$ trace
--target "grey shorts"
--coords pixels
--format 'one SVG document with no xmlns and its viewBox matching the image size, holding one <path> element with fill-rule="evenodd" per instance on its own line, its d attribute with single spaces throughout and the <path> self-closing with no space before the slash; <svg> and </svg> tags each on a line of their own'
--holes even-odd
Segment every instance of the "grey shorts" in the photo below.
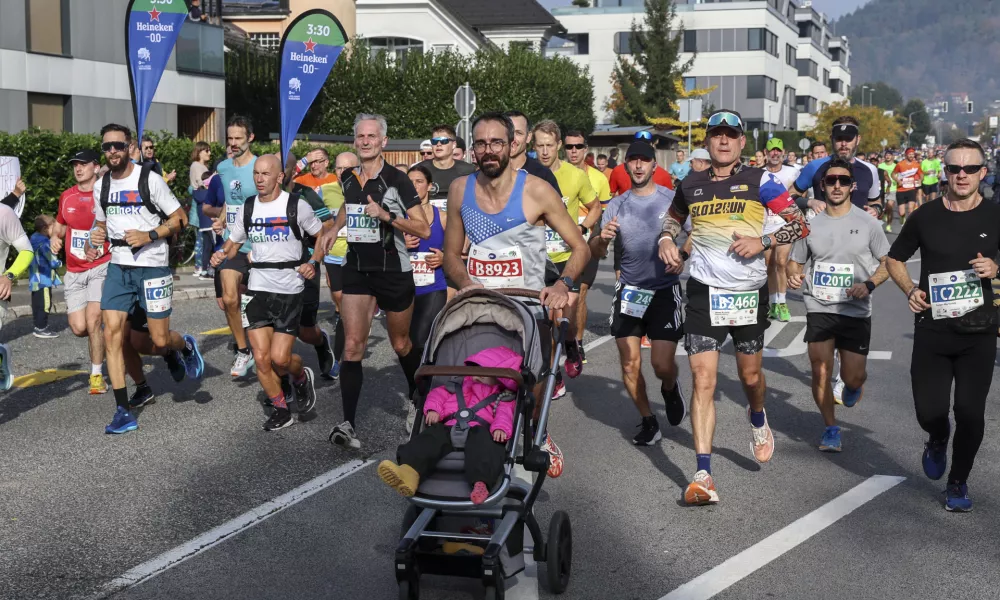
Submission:
<svg viewBox="0 0 1000 600">
<path fill-rule="evenodd" d="M 64 280 L 64 292 L 67 309 L 67 313 L 73 313 L 86 308 L 90 302 L 101 303 L 102 293 L 110 262 L 107 262 L 99 266 L 77 273 L 67 271 Z"/>
</svg>

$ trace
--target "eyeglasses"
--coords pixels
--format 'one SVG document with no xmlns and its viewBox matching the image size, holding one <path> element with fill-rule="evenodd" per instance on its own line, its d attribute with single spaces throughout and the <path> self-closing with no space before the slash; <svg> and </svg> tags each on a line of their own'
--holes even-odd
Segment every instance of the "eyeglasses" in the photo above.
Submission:
<svg viewBox="0 0 1000 600">
<path fill-rule="evenodd" d="M 310 166 L 318 164 L 328 163 L 330 159 L 326 158 L 321 158 L 323 159 L 318 159 L 310 162 L 308 163 L 309 165 Z"/>
<path fill-rule="evenodd" d="M 120 152 L 125 151 L 127 147 L 127 143 L 122 141 L 115 141 L 109 142 L 102 143 L 101 148 L 104 153 L 108 153 L 114 151 Z"/>
<path fill-rule="evenodd" d="M 578 150 L 587 148 L 587 144 L 564 144 L 564 148 L 568 149 L 569 150 Z"/>
<path fill-rule="evenodd" d="M 497 139 L 487 141 L 478 140 L 473 143 L 473 148 L 476 153 L 483 153 L 486 149 L 488 144 L 490 151 L 495 153 L 501 151 L 507 143 L 506 141 Z"/>
<path fill-rule="evenodd" d="M 354 167 L 346 166 L 336 166 L 335 169 L 336 172 L 340 172 L 345 170 L 353 168 Z"/>
<path fill-rule="evenodd" d="M 826 175 L 823 181 L 827 186 L 831 187 L 838 183 L 839 183 L 841 187 L 849 187 L 853 182 L 853 178 L 849 175 Z"/>
<path fill-rule="evenodd" d="M 714 114 L 708 119 L 708 128 L 724 125 L 735 128 L 741 131 L 743 130 L 743 123 L 740 117 L 730 112 L 720 112 Z"/>
<path fill-rule="evenodd" d="M 947 165 L 944 167 L 946 172 L 953 175 L 957 175 L 963 171 L 969 175 L 973 175 L 981 171 L 984 165 L 981 164 L 977 165 L 967 165 L 963 166 L 957 165 Z"/>
<path fill-rule="evenodd" d="M 456 141 L 452 138 L 446 137 L 436 137 L 431 139 L 432 145 L 444 145 Z"/>
<path fill-rule="evenodd" d="M 634 139 L 639 140 L 652 141 L 652 134 L 648 131 L 640 131 L 635 134 Z"/>
<path fill-rule="evenodd" d="M 742 135 L 742 131 L 727 127 L 725 128 L 721 128 L 715 131 L 710 132 L 708 135 L 712 137 L 724 136 L 730 139 L 739 139 Z"/>
</svg>

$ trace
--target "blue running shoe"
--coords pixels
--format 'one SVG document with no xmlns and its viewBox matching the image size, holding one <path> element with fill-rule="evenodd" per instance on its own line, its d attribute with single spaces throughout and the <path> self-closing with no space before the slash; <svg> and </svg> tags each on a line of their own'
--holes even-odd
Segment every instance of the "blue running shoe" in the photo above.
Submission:
<svg viewBox="0 0 1000 600">
<path fill-rule="evenodd" d="M 948 439 L 937 441 L 931 440 L 926 443 L 922 459 L 923 469 L 927 477 L 933 480 L 939 480 L 944 476 L 947 465 L 947 449 Z"/>
<path fill-rule="evenodd" d="M 948 484 L 946 491 L 945 509 L 950 512 L 971 512 L 973 508 L 971 500 L 968 495 L 968 485 L 964 484 Z"/>
<path fill-rule="evenodd" d="M 138 426 L 136 418 L 130 412 L 119 406 L 111 423 L 105 429 L 106 434 L 122 434 L 127 432 L 136 430 Z"/>
<path fill-rule="evenodd" d="M 825 452 L 842 452 L 842 446 L 841 435 L 839 426 L 828 426 L 826 428 L 819 446 L 819 450 Z"/>
<path fill-rule="evenodd" d="M 193 379 L 201 379 L 204 369 L 204 361 L 194 337 L 186 334 L 183 338 L 185 342 L 185 349 L 183 352 L 184 367 L 188 378 Z"/>
<path fill-rule="evenodd" d="M 329 372 L 329 378 L 333 380 L 338 380 L 340 375 L 341 365 L 340 361 L 335 361 L 332 367 Z"/>
<path fill-rule="evenodd" d="M 173 380 L 178 383 L 184 380 L 185 376 L 185 368 L 181 352 L 174 351 L 169 353 L 164 356 L 165 363 L 167 363 L 168 369 Z"/>
<path fill-rule="evenodd" d="M 844 386 L 841 396 L 841 402 L 844 406 L 849 408 L 855 406 L 861 399 L 863 395 L 863 386 L 856 390 L 852 390 Z"/>
<path fill-rule="evenodd" d="M 13 386 L 13 376 L 10 356 L 10 352 L 6 345 L 0 343 L 0 391 L 7 391 Z M 337 368 L 339 375 L 339 365 L 338 363 Z"/>
</svg>

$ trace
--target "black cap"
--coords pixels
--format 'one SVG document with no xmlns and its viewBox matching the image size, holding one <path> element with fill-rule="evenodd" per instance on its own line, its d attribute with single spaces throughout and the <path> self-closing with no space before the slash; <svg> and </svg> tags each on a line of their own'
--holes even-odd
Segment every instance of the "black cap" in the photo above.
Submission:
<svg viewBox="0 0 1000 600">
<path fill-rule="evenodd" d="M 69 160 L 70 163 L 80 162 L 81 163 L 100 163 L 100 155 L 94 150 L 87 149 L 78 152 L 72 156 Z"/>
<path fill-rule="evenodd" d="M 637 156 L 653 160 L 655 160 L 655 152 L 652 146 L 648 143 L 644 141 L 636 141 L 630 144 L 625 154 L 625 158 L 627 161 L 630 157 Z"/>
<path fill-rule="evenodd" d="M 859 128 L 852 123 L 841 123 L 833 126 L 832 137 L 834 138 L 853 139 L 859 136 Z"/>
</svg>

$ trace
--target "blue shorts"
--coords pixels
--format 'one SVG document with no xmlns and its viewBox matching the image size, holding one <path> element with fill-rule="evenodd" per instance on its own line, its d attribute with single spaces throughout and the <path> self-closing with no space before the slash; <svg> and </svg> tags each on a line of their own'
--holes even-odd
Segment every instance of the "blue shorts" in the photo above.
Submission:
<svg viewBox="0 0 1000 600">
<path fill-rule="evenodd" d="M 159 319 L 169 317 L 172 311 L 172 295 L 173 277 L 168 267 L 124 267 L 110 263 L 104 285 L 101 303 L 101 310 L 111 310 L 129 313 L 137 303 L 146 313 L 149 319 Z"/>
</svg>

